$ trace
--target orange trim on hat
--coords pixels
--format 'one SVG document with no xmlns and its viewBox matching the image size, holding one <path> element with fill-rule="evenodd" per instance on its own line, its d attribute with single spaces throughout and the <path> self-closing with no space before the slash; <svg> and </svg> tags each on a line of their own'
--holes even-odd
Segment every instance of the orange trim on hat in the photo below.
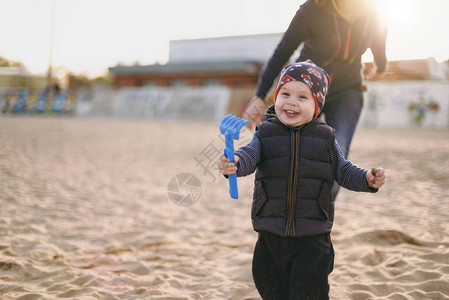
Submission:
<svg viewBox="0 0 449 300">
<path fill-rule="evenodd" d="M 285 83 L 281 85 L 276 89 L 276 90 L 274 98 L 274 103 L 276 103 L 277 97 L 278 94 L 282 86 L 286 84 Z"/>
<path fill-rule="evenodd" d="M 317 118 L 317 117 L 319 113 L 318 102 L 314 93 L 312 91 L 312 95 L 315 101 L 315 111 L 313 119 Z"/>
</svg>

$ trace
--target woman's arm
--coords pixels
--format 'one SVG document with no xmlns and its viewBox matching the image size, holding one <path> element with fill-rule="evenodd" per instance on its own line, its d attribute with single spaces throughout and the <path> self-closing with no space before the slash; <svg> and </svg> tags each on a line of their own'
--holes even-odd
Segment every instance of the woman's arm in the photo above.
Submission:
<svg viewBox="0 0 449 300">
<path fill-rule="evenodd" d="M 255 126 L 262 121 L 263 114 L 266 108 L 265 98 L 272 86 L 275 79 L 278 75 L 291 56 L 305 38 L 306 37 L 305 22 L 306 18 L 303 9 L 304 4 L 296 13 L 289 26 L 270 58 L 264 66 L 259 77 L 258 86 L 256 90 L 256 94 L 249 104 L 245 111 L 243 112 L 242 117 L 250 121 L 247 127 L 254 130 Z"/>
<path fill-rule="evenodd" d="M 373 55 L 374 63 L 376 68 L 375 69 L 377 73 L 382 73 L 386 72 L 388 64 L 386 53 L 386 49 L 387 27 L 385 21 L 383 21 L 377 16 L 377 31 L 371 43 L 370 48 Z"/>
<path fill-rule="evenodd" d="M 284 66 L 288 61 L 290 57 L 306 37 L 306 32 L 305 28 L 306 22 L 306 17 L 303 11 L 303 5 L 296 13 L 290 23 L 288 28 L 268 61 L 265 65 L 260 76 L 256 93 L 257 98 L 258 97 L 264 100 L 273 83 L 273 82 Z"/>
</svg>

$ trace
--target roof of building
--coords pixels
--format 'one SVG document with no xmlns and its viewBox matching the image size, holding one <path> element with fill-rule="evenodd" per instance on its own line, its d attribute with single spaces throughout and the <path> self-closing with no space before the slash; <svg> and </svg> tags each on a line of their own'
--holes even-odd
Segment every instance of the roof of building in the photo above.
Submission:
<svg viewBox="0 0 449 300">
<path fill-rule="evenodd" d="M 5 75 L 9 76 L 14 75 L 25 76 L 23 75 L 30 76 L 31 76 L 31 73 L 25 69 L 24 68 L 16 67 L 0 67 L 0 75 Z"/>
<path fill-rule="evenodd" d="M 169 42 L 169 62 L 175 62 L 219 61 L 226 60 L 248 60 L 265 62 L 270 56 L 273 50 L 282 38 L 283 33 L 270 33 L 266 34 L 262 34 L 216 37 L 196 39 L 173 40 Z"/>
<path fill-rule="evenodd" d="M 405 60 L 395 61 L 389 61 L 388 69 L 384 76 L 383 80 L 391 81 L 400 80 L 421 80 L 440 79 L 445 80 L 449 79 L 448 67 L 447 63 L 439 63 L 433 58 L 426 59 Z M 366 75 L 370 73 L 373 67 L 373 63 L 364 63 L 365 66 L 364 73 Z"/>
<path fill-rule="evenodd" d="M 149 65 L 140 65 L 138 64 L 130 66 L 125 66 L 119 65 L 109 68 L 109 72 L 116 74 L 132 74 L 141 73 L 152 74 L 150 73 L 159 74 L 188 73 L 209 72 L 240 72 L 251 73 L 258 72 L 260 67 L 260 63 L 256 61 L 242 60 L 235 60 L 231 61 L 214 61 L 192 62 L 176 62 L 168 63 L 163 65 L 159 64 Z"/>
<path fill-rule="evenodd" d="M 170 41 L 170 51 L 169 62 L 165 64 L 121 66 L 109 67 L 110 72 L 117 75 L 134 74 L 153 74 L 157 75 L 191 73 L 224 73 L 228 72 L 237 73 L 258 73 L 278 41 L 283 36 L 279 33 L 223 37 Z M 389 61 L 389 67 L 383 79 L 391 81 L 398 80 L 447 80 L 449 76 L 449 62 L 439 63 L 433 58 L 395 61 Z M 373 63 L 365 63 L 364 74 L 369 74 L 373 67 Z"/>
</svg>

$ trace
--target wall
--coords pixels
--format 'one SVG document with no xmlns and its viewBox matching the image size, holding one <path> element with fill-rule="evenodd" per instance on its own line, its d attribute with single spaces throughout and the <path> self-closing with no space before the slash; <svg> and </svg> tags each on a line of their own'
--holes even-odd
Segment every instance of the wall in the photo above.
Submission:
<svg viewBox="0 0 449 300">
<path fill-rule="evenodd" d="M 87 91 L 78 95 L 76 114 L 82 116 L 107 116 L 129 118 L 143 118 L 159 120 L 184 120 L 219 121 L 223 116 L 227 114 L 231 92 L 229 88 L 221 87 L 190 87 L 168 88 L 153 87 L 131 88 L 125 88 L 116 90 L 103 86 L 96 86 L 90 95 Z"/>
<path fill-rule="evenodd" d="M 220 86 L 202 87 L 184 87 L 172 88 L 150 87 L 114 89 L 106 86 L 97 86 L 91 91 L 78 92 L 76 114 L 82 116 L 95 116 L 137 118 L 143 118 L 163 120 L 192 120 L 219 121 L 224 116 L 229 113 L 240 115 L 246 105 L 253 96 L 254 88 L 229 88 Z M 397 81 L 395 82 L 367 82 L 368 89 L 365 95 L 365 101 L 359 125 L 367 127 L 384 128 L 418 127 L 431 128 L 449 128 L 449 83 L 445 81 Z"/>
<path fill-rule="evenodd" d="M 365 94 L 365 99 L 364 106 L 360 122 L 360 126 L 365 126 L 381 128 L 390 127 L 408 127 L 449 128 L 449 82 L 445 81 L 396 81 L 394 82 L 367 82 L 368 91 Z"/>
</svg>

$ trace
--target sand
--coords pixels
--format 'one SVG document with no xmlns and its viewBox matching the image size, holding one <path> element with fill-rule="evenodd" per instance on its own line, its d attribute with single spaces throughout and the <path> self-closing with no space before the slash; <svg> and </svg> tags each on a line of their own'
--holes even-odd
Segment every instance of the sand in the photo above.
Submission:
<svg viewBox="0 0 449 300">
<path fill-rule="evenodd" d="M 222 145 L 217 124 L 192 122 L 161 122 L 141 120 L 94 119 L 39 117 L 2 117 L 0 123 L 0 299 L 260 299 L 252 281 L 251 260 L 256 234 L 251 227 L 250 217 L 251 195 L 253 176 L 238 179 L 240 200 L 229 198 L 227 182 L 217 174 L 212 161 L 221 152 Z M 333 238 L 336 255 L 335 269 L 331 276 L 331 299 L 449 299 L 449 130 L 407 129 L 382 130 L 358 128 L 350 157 L 357 164 L 364 167 L 383 166 L 387 171 L 388 183 L 378 194 L 358 193 L 342 190 L 337 201 Z M 169 182 L 182 173 L 190 174 L 200 182 L 202 188 L 190 189 L 184 184 L 177 195 L 193 195 L 178 205 L 169 198 Z M 242 134 L 242 142 L 250 136 L 250 131 Z M 199 200 L 188 208 L 189 201 Z"/>
</svg>

